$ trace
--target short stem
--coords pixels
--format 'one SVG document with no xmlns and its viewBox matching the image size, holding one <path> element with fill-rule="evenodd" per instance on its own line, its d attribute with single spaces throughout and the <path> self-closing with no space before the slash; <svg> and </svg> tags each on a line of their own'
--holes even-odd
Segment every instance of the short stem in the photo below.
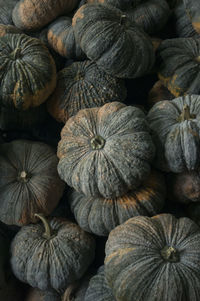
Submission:
<svg viewBox="0 0 200 301">
<path fill-rule="evenodd" d="M 105 139 L 102 137 L 98 135 L 97 135 L 91 139 L 90 143 L 93 150 L 103 149 L 102 148 L 104 147 L 105 143 Z"/>
<path fill-rule="evenodd" d="M 190 109 L 188 105 L 186 103 L 183 107 L 183 110 L 178 119 L 179 122 L 182 122 L 186 120 L 194 119 L 196 117 L 195 115 L 190 113 Z"/>
<path fill-rule="evenodd" d="M 14 59 L 18 58 L 19 57 L 21 52 L 21 48 L 16 48 L 11 54 Z"/>
<path fill-rule="evenodd" d="M 38 213 L 34 214 L 36 218 L 37 216 L 43 223 L 45 230 L 44 234 L 43 235 L 44 238 L 49 239 L 52 237 L 52 230 L 47 220 L 44 216 L 45 215 L 40 214 L 36 214 Z"/>
<path fill-rule="evenodd" d="M 64 294 L 63 297 L 62 301 L 73 301 L 75 300 L 75 296 L 74 298 L 77 289 L 78 287 L 78 282 L 76 282 L 72 283 L 71 285 L 69 285 Z"/>
<path fill-rule="evenodd" d="M 174 247 L 170 246 L 165 246 L 161 251 L 161 255 L 164 260 L 170 262 L 178 262 L 180 258 L 179 257 L 179 253 Z"/>
<path fill-rule="evenodd" d="M 126 20 L 127 16 L 126 18 L 126 15 L 122 14 L 120 18 L 120 25 L 123 25 L 125 20 Z"/>
</svg>

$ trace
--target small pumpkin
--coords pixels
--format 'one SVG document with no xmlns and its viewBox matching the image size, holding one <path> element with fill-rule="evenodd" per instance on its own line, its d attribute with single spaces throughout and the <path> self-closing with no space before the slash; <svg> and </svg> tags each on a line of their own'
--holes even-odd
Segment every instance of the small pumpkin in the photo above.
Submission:
<svg viewBox="0 0 200 301">
<path fill-rule="evenodd" d="M 106 245 L 105 274 L 108 284 L 111 288 L 117 301 L 149 301 L 160 300 L 167 301 L 171 300 L 190 301 L 198 301 L 200 297 L 199 285 L 200 281 L 200 229 L 193 221 L 185 217 L 177 219 L 170 214 L 163 214 L 152 217 L 148 217 L 140 216 L 132 218 L 123 224 L 117 227 L 110 233 Z"/>
<path fill-rule="evenodd" d="M 130 191 L 121 197 L 113 199 L 106 199 L 102 197 L 95 198 L 93 197 L 88 197 L 75 191 L 70 195 L 68 199 L 70 203 L 71 209 L 74 214 L 76 220 L 82 229 L 86 231 L 91 232 L 97 235 L 107 236 L 111 230 L 115 228 L 118 225 L 123 223 L 130 218 L 139 215 L 152 216 L 159 213 L 163 206 L 166 192 L 164 178 L 162 174 L 153 170 L 147 180 L 142 183 L 143 184 L 136 189 Z"/>
<path fill-rule="evenodd" d="M 29 140 L 16 140 L 12 142 L 0 145 L 0 220 L 7 224 L 20 226 L 26 224 L 37 221 L 34 214 L 40 211 L 45 215 L 49 215 L 57 205 L 63 193 L 64 188 L 64 184 L 60 179 L 57 172 L 57 168 L 58 160 L 53 149 L 44 143 L 28 141 Z"/>
<path fill-rule="evenodd" d="M 41 219 L 43 224 L 32 224 L 22 227 L 13 240 L 11 246 L 11 263 L 12 269 L 17 278 L 23 282 L 29 283 L 32 286 L 44 290 L 50 290 L 54 289 L 58 292 L 63 293 L 68 285 L 81 278 L 88 268 L 94 259 L 95 247 L 95 240 L 88 234 L 81 230 L 79 226 L 65 219 L 53 218 L 48 220 L 38 213 L 37 217 Z"/>
<path fill-rule="evenodd" d="M 34 288 L 30 288 L 27 293 L 26 297 L 24 301 L 61 301 L 61 297 L 57 292 L 53 291 L 41 291 L 40 289 Z"/>
<path fill-rule="evenodd" d="M 42 42 L 36 39 L 23 34 L 8 34 L 3 37 L 0 37 L 0 89 L 1 101 L 4 106 L 13 106 L 18 109 L 24 110 L 33 107 L 37 106 L 43 103 L 53 91 L 56 85 L 56 66 L 49 52 Z"/>
<path fill-rule="evenodd" d="M 140 109 L 117 102 L 111 102 L 99 108 L 84 109 L 78 112 L 75 116 L 70 118 L 66 123 L 61 133 L 61 139 L 58 145 L 58 149 L 57 153 L 59 158 L 58 171 L 61 178 L 70 186 L 88 196 L 102 196 L 106 198 L 113 198 L 121 196 L 131 189 L 138 187 L 148 176 L 150 172 L 150 163 L 153 158 L 155 150 L 151 138 L 144 114 Z"/>
<path fill-rule="evenodd" d="M 149 72 L 153 68 L 155 57 L 152 43 L 149 37 L 134 23 L 128 18 L 124 12 L 112 6 L 95 3 L 90 4 L 86 4 L 80 7 L 75 14 L 72 21 L 72 25 L 74 30 L 76 40 L 89 59 L 96 62 L 99 67 L 109 74 L 121 78 L 134 78 L 139 77 Z"/>
<path fill-rule="evenodd" d="M 124 101 L 126 97 L 126 89 L 123 80 L 115 78 L 107 74 L 102 70 L 93 62 L 88 60 L 81 62 L 76 62 L 72 63 L 69 67 L 65 68 L 58 73 L 57 85 L 55 90 L 51 96 L 47 103 L 47 107 L 49 112 L 57 121 L 65 123 L 68 119 L 82 109 L 89 108 L 98 107 L 103 105 L 108 102 L 117 101 Z"/>
<path fill-rule="evenodd" d="M 163 84 L 161 80 L 157 81 L 149 92 L 148 99 L 148 107 L 150 108 L 155 104 L 160 101 L 166 100 L 170 100 L 174 99 L 174 95 L 170 93 L 170 92 Z"/>
</svg>

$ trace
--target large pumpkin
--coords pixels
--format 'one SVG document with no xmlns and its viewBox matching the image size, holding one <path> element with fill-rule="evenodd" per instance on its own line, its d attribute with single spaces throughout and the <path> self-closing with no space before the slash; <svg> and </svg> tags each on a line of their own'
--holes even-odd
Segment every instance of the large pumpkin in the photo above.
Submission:
<svg viewBox="0 0 200 301">
<path fill-rule="evenodd" d="M 72 22 L 73 27 L 76 39 L 82 49 L 90 60 L 95 61 L 99 67 L 109 74 L 122 78 L 133 78 L 141 76 L 150 71 L 154 63 L 154 52 L 152 43 L 148 36 L 134 23 L 127 17 L 125 13 L 115 7 L 102 5 L 100 4 L 92 3 L 81 6 L 74 16 Z"/>
<path fill-rule="evenodd" d="M 115 228 L 110 234 L 106 245 L 105 274 L 108 283 L 112 290 L 117 301 L 155 301 L 159 300 L 168 301 L 198 301 L 200 298 L 200 292 L 199 288 L 200 282 L 200 230 L 197 224 L 188 218 L 183 218 L 177 219 L 173 216 L 169 214 L 162 214 L 151 218 L 142 216 L 135 217 L 130 219 L 122 225 Z"/>
<path fill-rule="evenodd" d="M 33 222 L 37 220 L 33 215 L 39 211 L 46 215 L 49 215 L 57 205 L 63 193 L 64 188 L 64 184 L 60 179 L 57 172 L 57 168 L 58 160 L 53 149 L 44 143 L 21 140 L 15 140 L 15 141 L 3 144 L 0 147 L 0 220 L 6 224 L 21 225 Z"/>
<path fill-rule="evenodd" d="M 106 198 L 112 198 L 121 196 L 129 190 L 138 187 L 145 178 L 147 178 L 150 172 L 150 164 L 154 155 L 154 148 L 144 114 L 141 110 L 135 107 L 127 106 L 118 102 L 111 102 L 99 108 L 85 109 L 78 112 L 75 116 L 70 118 L 66 123 L 61 133 L 61 140 L 58 145 L 58 156 L 59 158 L 58 171 L 61 178 L 76 190 L 83 193 L 88 196 L 102 196 Z"/>
<path fill-rule="evenodd" d="M 19 109 L 26 109 L 37 106 L 44 102 L 53 91 L 56 85 L 56 66 L 47 48 L 39 40 L 23 34 L 8 34 L 0 38 L 0 88 L 1 102 L 6 106 L 13 106 Z"/>
<path fill-rule="evenodd" d="M 55 90 L 51 96 L 47 103 L 48 111 L 57 121 L 65 123 L 70 117 L 75 115 L 78 111 L 82 109 L 95 107 L 99 107 L 103 105 L 108 102 L 117 101 L 124 101 L 126 97 L 126 89 L 123 80 L 115 78 L 107 74 L 102 70 L 93 62 L 88 60 L 83 62 L 76 62 L 72 63 L 69 67 L 65 68 L 58 73 L 57 85 Z"/>
</svg>

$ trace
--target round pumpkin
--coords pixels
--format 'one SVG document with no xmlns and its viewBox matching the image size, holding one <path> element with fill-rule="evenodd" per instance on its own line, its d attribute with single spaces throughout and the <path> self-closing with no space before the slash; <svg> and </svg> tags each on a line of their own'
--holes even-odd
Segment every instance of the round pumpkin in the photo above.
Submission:
<svg viewBox="0 0 200 301">
<path fill-rule="evenodd" d="M 171 171 L 177 173 L 196 170 L 200 167 L 200 158 L 199 154 L 200 150 L 200 130 L 199 126 L 200 110 L 200 96 L 196 95 L 186 96 L 180 97 L 170 101 L 163 101 L 156 103 L 148 113 L 148 121 L 153 135 L 153 139 L 157 148 L 157 155 L 155 158 L 155 163 L 158 168 L 165 171 Z"/>
<path fill-rule="evenodd" d="M 35 288 L 30 288 L 27 293 L 26 297 L 24 301 L 61 301 L 61 296 L 55 291 L 43 291 L 39 289 Z"/>
<path fill-rule="evenodd" d="M 166 193 L 165 183 L 163 175 L 157 171 L 152 171 L 147 180 L 143 182 L 141 186 L 134 190 L 132 190 L 120 197 L 113 199 L 106 199 L 102 197 L 97 198 L 84 196 L 83 194 L 75 191 L 69 196 L 68 200 L 70 203 L 71 208 L 76 220 L 82 229 L 88 232 L 91 232 L 97 235 L 107 236 L 111 230 L 115 228 L 118 225 L 123 223 L 130 218 L 139 215 L 152 216 L 159 213 L 163 206 Z"/>
<path fill-rule="evenodd" d="M 152 43 L 148 36 L 135 24 L 129 19 L 125 13 L 115 7 L 103 5 L 97 3 L 92 3 L 81 6 L 73 17 L 72 24 L 77 42 L 90 60 L 95 61 L 99 67 L 109 74 L 121 78 L 134 78 L 139 77 L 149 72 L 152 68 L 154 64 L 154 52 Z"/>
<path fill-rule="evenodd" d="M 138 187 L 148 176 L 150 172 L 150 163 L 153 158 L 155 150 L 151 138 L 144 114 L 140 109 L 117 102 L 111 102 L 99 108 L 84 109 L 78 112 L 75 116 L 70 118 L 66 123 L 61 133 L 61 139 L 58 145 L 58 158 L 59 156 L 58 172 L 61 178 L 70 186 L 88 196 L 102 196 L 106 198 L 113 198 L 121 196 L 131 189 Z"/>
<path fill-rule="evenodd" d="M 0 88 L 1 102 L 6 106 L 13 106 L 19 109 L 26 109 L 37 106 L 44 102 L 53 91 L 56 85 L 56 66 L 47 48 L 37 39 L 35 39 L 23 34 L 8 34 L 3 37 L 0 37 Z"/>
<path fill-rule="evenodd" d="M 163 84 L 161 80 L 157 81 L 149 92 L 148 99 L 148 107 L 150 108 L 155 104 L 160 101 L 166 100 L 170 100 L 174 99 L 174 95 L 170 93 L 170 92 Z"/>
<path fill-rule="evenodd" d="M 173 300 L 180 301 L 198 301 L 200 297 L 199 282 L 200 284 L 200 229 L 193 221 L 185 217 L 178 219 L 169 214 L 161 214 L 151 218 L 142 216 L 135 217 L 130 219 L 122 225 L 115 228 L 110 234 L 106 246 L 105 271 L 105 276 L 117 301 L 153 301 L 158 300 L 169 301 Z"/>
<path fill-rule="evenodd" d="M 11 246 L 11 266 L 14 273 L 18 279 L 42 290 L 49 290 L 53 289 L 60 293 L 64 292 L 67 286 L 73 282 L 81 278 L 88 268 L 94 259 L 95 247 L 95 240 L 76 225 L 68 220 L 56 218 L 45 219 L 42 215 L 38 214 L 37 215 L 42 221 L 42 223 L 32 224 L 22 227 L 13 240 Z"/>
<path fill-rule="evenodd" d="M 199 32 L 200 34 L 200 2 L 197 0 L 191 0 L 193 1 L 187 0 L 183 0 L 183 1 L 187 14 L 189 17 L 192 23 L 192 25 L 198 34 Z"/>
<path fill-rule="evenodd" d="M 0 145 L 0 220 L 5 223 L 11 225 L 24 225 L 32 222 L 36 222 L 37 218 L 33 215 L 39 211 L 45 215 L 49 215 L 57 205 L 63 193 L 64 188 L 64 184 L 60 179 L 57 172 L 58 159 L 52 148 L 43 143 L 24 140 L 16 140 L 12 142 Z"/>
<path fill-rule="evenodd" d="M 13 34 L 16 33 L 22 33 L 21 30 L 16 27 L 12 25 L 10 25 L 0 24 L 0 37 L 2 37 L 9 33 Z"/>
<path fill-rule="evenodd" d="M 12 12 L 15 6 L 18 1 L 19 0 L 0 0 L 0 24 L 11 25 L 13 24 L 12 16 Z"/>
<path fill-rule="evenodd" d="M 48 111 L 57 121 L 65 123 L 68 119 L 82 109 L 89 108 L 98 107 L 103 105 L 108 102 L 117 101 L 124 101 L 126 97 L 126 89 L 123 80 L 115 78 L 107 74 L 102 70 L 93 62 L 88 60 L 81 62 L 76 62 L 72 63 L 69 67 L 65 68 L 58 73 L 57 84 L 56 88 L 47 103 Z"/>
</svg>

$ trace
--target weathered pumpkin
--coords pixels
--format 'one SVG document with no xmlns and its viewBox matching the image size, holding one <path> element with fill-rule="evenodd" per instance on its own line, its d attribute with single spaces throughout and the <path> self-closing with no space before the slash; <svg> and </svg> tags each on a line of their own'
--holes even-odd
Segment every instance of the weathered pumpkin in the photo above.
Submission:
<svg viewBox="0 0 200 301">
<path fill-rule="evenodd" d="M 95 240 L 88 234 L 81 230 L 79 226 L 73 223 L 68 220 L 56 218 L 51 218 L 47 221 L 42 215 L 38 214 L 36 215 L 42 220 L 43 224 L 32 224 L 22 227 L 13 240 L 11 246 L 11 265 L 14 273 L 18 279 L 42 290 L 49 290 L 53 289 L 60 293 L 64 292 L 66 288 L 69 284 L 82 277 L 94 259 L 95 247 Z"/>
<path fill-rule="evenodd" d="M 30 288 L 27 293 L 26 297 L 24 301 L 61 301 L 61 296 L 55 291 L 43 291 L 39 289 L 35 288 Z"/>
<path fill-rule="evenodd" d="M 8 25 L 0 24 L 0 37 L 2 37 L 9 33 L 13 34 L 16 33 L 22 33 L 21 30 L 16 27 L 12 25 Z"/>
<path fill-rule="evenodd" d="M 49 52 L 42 42 L 37 39 L 35 39 L 23 34 L 8 34 L 3 37 L 0 37 L 0 88 L 1 102 L 6 106 L 13 106 L 19 109 L 26 109 L 37 106 L 44 102 L 53 91 L 56 85 L 56 66 Z"/>
<path fill-rule="evenodd" d="M 18 1 L 19 0 L 0 0 L 0 24 L 11 25 L 13 24 L 12 17 L 12 13 L 13 9 Z"/>
<path fill-rule="evenodd" d="M 53 149 L 44 143 L 28 141 L 29 140 L 16 140 L 12 142 L 0 145 L 0 220 L 6 224 L 21 225 L 37 221 L 34 214 L 41 211 L 44 215 L 49 215 L 57 205 L 63 193 L 64 188 L 64 184 L 60 179 L 57 172 L 58 159 Z"/>
<path fill-rule="evenodd" d="M 28 0 L 19 0 L 13 10 L 12 14 L 12 18 L 15 25 L 19 28 L 23 30 L 29 31 L 39 30 L 59 16 L 71 12 L 78 4 L 79 0 L 61 0 L 57 1 L 53 0 L 32 0 L 31 2 Z"/>
<path fill-rule="evenodd" d="M 143 75 L 149 72 L 154 64 L 154 52 L 152 43 L 148 36 L 135 24 L 133 24 L 123 11 L 111 6 L 107 6 L 94 3 L 81 6 L 73 17 L 72 24 L 77 42 L 90 60 L 95 61 L 99 67 L 109 74 L 122 78 L 135 78 Z"/>
<path fill-rule="evenodd" d="M 118 225 L 123 223 L 130 218 L 139 215 L 152 216 L 160 213 L 163 206 L 166 192 L 165 182 L 162 174 L 153 170 L 147 180 L 142 183 L 143 184 L 136 189 L 130 191 L 121 197 L 113 199 L 107 199 L 100 197 L 97 198 L 84 196 L 84 195 L 75 191 L 70 195 L 68 199 L 70 203 L 71 209 L 74 214 L 76 220 L 82 229 L 86 231 L 91 232 L 97 235 L 107 236 L 111 230 L 115 228 Z"/>
<path fill-rule="evenodd" d="M 187 0 L 183 0 L 184 5 L 187 12 L 187 14 L 191 20 L 192 24 L 192 25 L 196 31 L 196 32 L 200 33 L 200 2 L 197 0 L 191 0 L 193 1 Z"/>
<path fill-rule="evenodd" d="M 57 121 L 65 123 L 68 119 L 82 109 L 89 108 L 98 107 L 103 105 L 108 102 L 117 101 L 123 101 L 126 97 L 126 89 L 123 80 L 115 78 L 109 75 L 102 70 L 93 62 L 88 60 L 81 62 L 76 62 L 72 63 L 69 67 L 65 68 L 58 73 L 57 84 L 56 88 L 47 103 L 47 107 L 49 112 Z"/>
<path fill-rule="evenodd" d="M 163 84 L 161 80 L 157 81 L 149 92 L 148 98 L 147 103 L 148 101 L 148 107 L 150 108 L 155 104 L 160 101 L 166 100 L 170 100 L 174 99 L 174 95 L 170 93 L 170 92 Z"/>
<path fill-rule="evenodd" d="M 173 216 L 169 214 L 161 214 L 151 218 L 142 216 L 135 217 L 130 219 L 122 225 L 115 228 L 110 234 L 106 246 L 105 271 L 105 276 L 117 301 L 153 301 L 157 300 L 170 301 L 198 301 L 200 297 L 199 282 L 200 284 L 200 229 L 193 221 L 188 218 L 184 218 L 177 219 Z"/>
<path fill-rule="evenodd" d="M 162 170 L 178 173 L 186 171 L 192 171 L 198 169 L 200 166 L 200 158 L 199 154 L 200 150 L 200 131 L 199 127 L 200 109 L 200 96 L 196 95 L 186 96 L 180 97 L 170 101 L 162 101 L 155 104 L 148 114 L 149 125 L 151 129 L 156 147 L 157 155 L 155 159 L 155 163 L 158 168 Z"/>
<path fill-rule="evenodd" d="M 132 5 L 133 0 L 88 0 L 85 2 L 90 3 L 99 3 L 101 4 L 110 5 L 120 9 L 123 10 L 131 7 Z"/>
<path fill-rule="evenodd" d="M 70 186 L 88 196 L 102 196 L 106 198 L 113 198 L 121 196 L 131 189 L 138 187 L 148 176 L 150 172 L 150 163 L 153 158 L 155 150 L 151 138 L 144 114 L 140 109 L 117 102 L 111 102 L 99 108 L 84 109 L 78 112 L 75 116 L 70 118 L 66 123 L 61 133 L 61 140 L 58 145 L 58 158 L 59 156 L 58 172 L 61 178 Z"/>
</svg>

